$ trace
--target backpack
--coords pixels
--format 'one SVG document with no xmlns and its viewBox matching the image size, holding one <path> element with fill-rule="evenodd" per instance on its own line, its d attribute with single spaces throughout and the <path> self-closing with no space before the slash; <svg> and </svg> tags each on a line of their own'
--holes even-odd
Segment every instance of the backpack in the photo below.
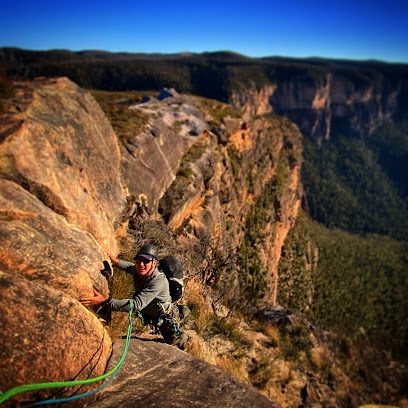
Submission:
<svg viewBox="0 0 408 408">
<path fill-rule="evenodd" d="M 166 276 L 169 282 L 170 295 L 174 303 L 175 303 L 182 299 L 184 289 L 183 276 L 183 262 L 179 259 L 173 256 L 167 256 L 159 261 L 159 268 Z"/>
</svg>

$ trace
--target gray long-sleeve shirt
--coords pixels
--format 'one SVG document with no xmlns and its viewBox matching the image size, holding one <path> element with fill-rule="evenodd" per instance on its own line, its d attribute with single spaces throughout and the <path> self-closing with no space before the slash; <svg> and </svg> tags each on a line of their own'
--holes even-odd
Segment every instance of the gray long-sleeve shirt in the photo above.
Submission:
<svg viewBox="0 0 408 408">
<path fill-rule="evenodd" d="M 144 279 L 138 275 L 134 264 L 126 261 L 120 260 L 117 266 L 128 273 L 132 274 L 134 280 L 135 292 L 132 299 L 125 299 L 121 300 L 117 299 L 110 299 L 104 302 L 112 311 L 117 311 L 130 312 L 130 301 L 132 301 L 132 307 L 134 312 L 142 312 L 148 316 L 157 317 L 163 314 L 167 311 L 171 303 L 171 299 L 169 289 L 169 284 L 165 275 L 157 267 L 151 275 Z"/>
</svg>

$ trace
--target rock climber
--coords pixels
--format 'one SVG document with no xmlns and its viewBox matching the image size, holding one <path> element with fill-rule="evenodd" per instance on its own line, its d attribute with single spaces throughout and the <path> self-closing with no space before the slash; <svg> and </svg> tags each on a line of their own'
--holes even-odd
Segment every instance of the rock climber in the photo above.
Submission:
<svg viewBox="0 0 408 408">
<path fill-rule="evenodd" d="M 130 312 L 130 302 L 132 302 L 133 312 L 141 314 L 144 320 L 151 322 L 160 332 L 166 343 L 177 346 L 181 349 L 185 348 L 188 336 L 180 330 L 178 321 L 179 315 L 178 308 L 176 304 L 172 302 L 169 290 L 169 283 L 164 273 L 158 269 L 158 250 L 153 244 L 147 244 L 142 246 L 135 258 L 135 265 L 131 262 L 120 260 L 111 254 L 107 253 L 113 265 L 118 267 L 128 273 L 132 274 L 135 288 L 135 292 L 132 299 L 105 299 L 105 297 L 94 289 L 94 297 L 84 298 L 79 301 L 85 306 L 102 306 L 105 310 L 126 312 Z"/>
</svg>

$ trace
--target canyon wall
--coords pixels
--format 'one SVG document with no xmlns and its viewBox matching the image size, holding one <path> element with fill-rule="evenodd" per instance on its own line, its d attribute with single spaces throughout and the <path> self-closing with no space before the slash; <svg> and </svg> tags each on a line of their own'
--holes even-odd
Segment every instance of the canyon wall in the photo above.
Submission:
<svg viewBox="0 0 408 408">
<path fill-rule="evenodd" d="M 229 99 L 230 103 L 246 112 L 259 114 L 273 111 L 279 114 L 286 116 L 296 123 L 303 134 L 320 142 L 324 139 L 329 139 L 332 129 L 333 123 L 339 120 L 347 124 L 347 132 L 361 137 L 372 131 L 380 120 L 395 117 L 398 113 L 399 105 L 398 100 L 404 96 L 402 91 L 403 83 L 383 75 L 379 72 L 370 72 L 364 77 L 364 71 L 360 72 L 349 70 L 342 72 L 328 70 L 309 73 L 305 70 L 302 74 L 290 76 L 282 80 L 278 80 L 275 85 L 255 86 L 232 91 Z"/>
<path fill-rule="evenodd" d="M 270 290 L 266 297 L 273 302 L 276 297 L 276 265 L 285 236 L 295 221 L 299 203 L 300 135 L 296 127 L 285 119 L 253 119 L 249 116 L 236 119 L 226 117 L 217 122 L 198 99 L 168 92 L 129 108 L 142 111 L 149 118 L 144 129 L 123 141 L 118 138 L 100 107 L 92 96 L 65 78 L 16 83 L 14 95 L 3 103 L 7 108 L 0 121 L 1 204 L 0 255 L 1 325 L 3 345 L 0 355 L 1 391 L 27 383 L 71 380 L 97 376 L 103 373 L 111 351 L 111 341 L 108 332 L 94 313 L 83 307 L 77 300 L 93 295 L 93 288 L 108 296 L 108 282 L 100 272 L 107 257 L 105 251 L 118 253 L 121 249 L 120 239 L 126 236 L 128 223 L 136 208 L 145 208 L 151 219 L 162 220 L 177 234 L 180 247 L 200 238 L 204 230 L 224 250 L 238 251 L 246 234 L 246 218 L 267 185 L 276 178 L 278 167 L 285 172 L 280 194 L 269 205 L 274 214 L 263 224 L 267 234 L 257 243 Z M 16 399 L 43 398 L 50 394 L 44 390 Z M 81 387 L 81 393 L 96 386 Z M 284 155 L 284 168 L 278 163 Z M 211 280 L 211 270 L 206 277 Z"/>
</svg>

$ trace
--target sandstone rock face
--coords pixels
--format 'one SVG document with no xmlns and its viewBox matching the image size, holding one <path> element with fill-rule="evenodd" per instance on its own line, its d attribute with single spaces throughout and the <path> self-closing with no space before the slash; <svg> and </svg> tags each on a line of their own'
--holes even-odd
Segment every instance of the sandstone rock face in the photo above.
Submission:
<svg viewBox="0 0 408 408">
<path fill-rule="evenodd" d="M 100 273 L 105 255 L 101 248 L 91 235 L 82 230 L 78 226 L 68 224 L 64 217 L 54 212 L 27 191 L 13 182 L 0 179 L 0 268 L 11 276 L 18 275 L 23 277 L 32 282 L 36 282 L 61 291 L 75 299 L 93 295 L 92 285 L 106 295 L 108 294 L 106 279 Z M 20 299 L 22 308 L 24 304 L 24 299 Z M 2 303 L 2 307 L 7 308 L 7 303 Z"/>
<path fill-rule="evenodd" d="M 195 358 L 171 346 L 156 342 L 131 339 L 126 358 L 119 373 L 101 393 L 97 401 L 89 406 L 98 408 L 119 407 L 141 407 L 164 406 L 170 408 L 199 407 L 243 407 L 271 407 L 280 407 L 254 389 L 226 374 L 222 370 Z M 120 340 L 115 343 L 113 353 L 107 369 L 112 369 L 121 358 L 126 340 Z"/>
<path fill-rule="evenodd" d="M 0 262 L 1 278 L 0 317 L 2 337 L 0 376 L 0 388 L 4 392 L 12 387 L 30 383 L 81 379 L 102 375 L 111 351 L 111 341 L 108 334 L 93 314 L 88 311 L 76 300 L 93 295 L 93 286 L 107 297 L 108 289 L 106 279 L 100 274 L 106 255 L 104 250 L 116 251 L 115 227 L 120 222 L 125 203 L 125 194 L 119 171 L 120 153 L 116 136 L 99 106 L 91 96 L 66 79 L 40 80 L 30 83 L 17 83 L 17 91 L 10 103 L 11 107 L 1 119 L 0 158 Z M 51 392 L 45 390 L 31 395 L 34 400 L 50 396 Z M 93 384 L 82 389 L 88 390 L 97 387 Z M 18 394 L 15 399 L 25 399 Z"/>
<path fill-rule="evenodd" d="M 230 101 L 233 105 L 250 113 L 262 113 L 273 111 L 286 116 L 296 123 L 302 133 L 319 141 L 330 138 L 332 120 L 341 119 L 348 123 L 350 132 L 360 135 L 372 130 L 375 121 L 390 117 L 397 113 L 398 105 L 399 90 L 386 79 L 379 74 L 375 80 L 357 80 L 349 74 L 345 75 L 340 73 L 322 72 L 319 79 L 294 76 L 280 81 L 274 86 L 245 89 L 236 92 L 231 96 Z"/>
<path fill-rule="evenodd" d="M 14 181 L 38 198 L 55 212 L 64 216 L 69 223 L 79 225 L 83 230 L 92 234 L 105 249 L 116 250 L 113 226 L 119 220 L 124 207 L 125 197 L 118 172 L 120 157 L 117 139 L 106 117 L 93 98 L 67 79 L 41 80 L 36 82 L 20 84 L 15 99 L 16 113 L 5 118 L 2 124 L 2 136 L 0 151 L 1 178 Z"/>
<path fill-rule="evenodd" d="M 245 89 L 245 92 L 233 92 L 231 99 L 231 103 L 232 105 L 240 107 L 240 109 L 253 115 L 257 115 L 272 112 L 273 109 L 270 100 L 276 89 L 276 86 L 266 86 L 261 88 L 252 87 L 254 88 Z"/>
<path fill-rule="evenodd" d="M 275 304 L 277 300 L 278 288 L 278 265 L 281 257 L 282 249 L 289 232 L 293 227 L 297 218 L 301 202 L 301 197 L 299 193 L 300 177 L 300 165 L 298 164 L 292 168 L 287 181 L 285 191 L 278 203 L 278 212 L 275 227 L 274 239 L 269 247 L 266 245 L 266 259 L 265 263 L 268 264 L 270 288 L 267 298 L 272 304 Z"/>
<path fill-rule="evenodd" d="M 269 289 L 266 300 L 274 304 L 276 300 L 278 279 L 277 268 L 283 244 L 289 231 L 296 221 L 300 203 L 300 160 L 301 142 L 299 130 L 286 120 L 274 119 L 248 119 L 225 119 L 222 124 L 228 136 L 221 147 L 216 136 L 209 133 L 199 138 L 192 147 L 199 153 L 188 164 L 192 174 L 187 177 L 179 176 L 166 193 L 164 201 L 172 197 L 172 212 L 168 220 L 169 226 L 191 241 L 198 238 L 203 243 L 202 231 L 210 233 L 217 246 L 226 254 L 239 250 L 245 234 L 246 217 L 256 203 L 266 185 L 281 176 L 277 168 L 280 155 L 291 154 L 293 162 L 284 166 L 287 175 L 280 198 L 269 202 L 271 219 L 259 235 L 266 235 L 258 244 L 260 258 L 266 270 Z M 208 271 L 206 279 L 210 281 L 214 271 Z M 184 248 L 186 241 L 180 237 L 180 243 Z"/>
<path fill-rule="evenodd" d="M 0 325 L 2 336 L 2 346 L 0 350 L 1 390 L 4 392 L 18 385 L 71 380 L 80 380 L 99 376 L 104 373 L 105 363 L 111 354 L 111 343 L 110 338 L 103 326 L 78 302 L 61 291 L 8 272 L 0 271 L 0 290 L 1 302 Z M 14 399 L 36 401 L 51 397 L 58 398 L 67 397 L 76 391 L 80 394 L 90 391 L 96 386 L 85 385 L 79 390 L 77 386 L 64 391 L 59 388 L 49 389 L 16 395 Z M 8 400 L 5 405 L 9 407 L 12 400 Z M 73 407 L 82 405 L 74 404 Z"/>
<path fill-rule="evenodd" d="M 174 179 L 182 157 L 201 134 L 205 132 L 208 127 L 203 115 L 198 109 L 198 102 L 193 98 L 181 96 L 176 93 L 164 92 L 160 100 L 150 99 L 144 103 L 131 107 L 137 109 L 149 115 L 149 124 L 144 132 L 124 142 L 122 149 L 121 171 L 129 191 L 140 202 L 146 205 L 154 214 L 157 210 L 159 200 Z"/>
</svg>

